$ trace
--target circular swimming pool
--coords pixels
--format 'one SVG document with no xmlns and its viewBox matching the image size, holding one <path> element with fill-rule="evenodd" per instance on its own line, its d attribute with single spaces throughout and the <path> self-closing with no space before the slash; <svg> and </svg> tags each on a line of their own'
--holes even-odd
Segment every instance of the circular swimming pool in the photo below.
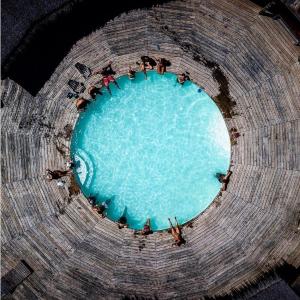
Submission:
<svg viewBox="0 0 300 300">
<path fill-rule="evenodd" d="M 230 140 L 224 120 L 218 108 L 210 97 L 192 82 L 187 82 L 182 86 L 176 82 L 176 75 L 169 73 L 160 75 L 151 70 L 146 81 L 142 73 L 137 73 L 135 80 L 129 80 L 127 76 L 117 78 L 120 89 L 111 84 L 112 97 L 106 90 L 80 114 L 74 130 L 71 146 L 72 157 L 76 164 L 75 175 L 85 196 L 95 196 L 98 203 L 111 199 L 106 212 L 110 219 L 116 221 L 124 212 L 130 228 L 141 229 L 147 218 L 150 218 L 153 231 L 168 228 L 168 217 L 173 218 L 175 215 L 180 223 L 185 223 L 207 208 L 219 191 L 221 186 L 215 175 L 219 173 L 226 173 L 230 160 Z"/>
</svg>

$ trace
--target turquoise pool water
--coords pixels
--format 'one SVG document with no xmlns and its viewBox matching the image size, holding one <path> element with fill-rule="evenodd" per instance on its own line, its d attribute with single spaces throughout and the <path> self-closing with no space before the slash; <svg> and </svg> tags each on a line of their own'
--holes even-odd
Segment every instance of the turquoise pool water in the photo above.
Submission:
<svg viewBox="0 0 300 300">
<path fill-rule="evenodd" d="M 107 213 L 109 219 L 118 220 L 126 207 L 126 215 L 130 228 L 141 229 L 146 219 L 150 217 L 153 230 L 168 229 L 168 217 L 173 218 L 175 215 L 180 223 L 186 222 L 196 216 L 208 206 L 220 190 L 221 185 L 215 176 L 217 172 L 226 173 L 230 160 L 230 140 L 223 118 L 218 108 L 208 95 L 192 82 L 187 82 L 182 86 L 176 83 L 176 75 L 169 73 L 162 76 L 151 70 L 146 81 L 142 73 L 137 73 L 136 80 L 129 80 L 126 75 L 117 79 L 120 86 L 120 90 L 111 84 L 112 97 L 104 88 L 103 95 L 98 96 L 79 117 L 74 130 L 71 146 L 72 156 L 76 163 L 76 176 L 85 196 L 96 195 L 98 203 L 112 197 Z"/>
</svg>

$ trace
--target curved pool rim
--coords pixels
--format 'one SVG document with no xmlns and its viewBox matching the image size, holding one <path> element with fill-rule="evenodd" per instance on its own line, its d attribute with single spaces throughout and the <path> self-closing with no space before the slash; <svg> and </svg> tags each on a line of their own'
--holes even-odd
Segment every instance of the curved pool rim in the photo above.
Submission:
<svg viewBox="0 0 300 300">
<path fill-rule="evenodd" d="M 185 85 L 192 84 L 196 86 L 199 90 L 204 92 L 210 99 L 218 110 L 224 122 L 228 136 L 229 140 L 229 149 L 228 153 L 229 155 L 228 159 L 227 170 L 229 170 L 231 166 L 232 158 L 232 146 L 229 132 L 226 120 L 222 111 L 218 105 L 214 100 L 212 96 L 211 96 L 206 92 L 204 87 L 196 82 L 192 79 L 185 83 Z M 214 205 L 216 200 L 220 197 L 221 193 L 221 185 L 219 191 L 215 195 L 208 203 L 205 208 L 197 212 L 194 216 L 183 222 L 179 222 L 181 226 L 187 226 L 192 223 L 198 218 L 205 213 L 208 209 Z M 73 127 L 73 131 L 71 139 L 71 147 L 70 145 L 71 153 L 71 158 L 74 159 L 74 154 L 72 148 L 74 137 L 74 133 L 78 124 L 80 117 L 79 113 Z M 83 195 L 88 199 L 89 193 L 85 191 L 79 179 L 77 172 L 75 170 L 74 174 L 77 182 Z M 170 228 L 169 224 L 168 226 L 163 228 L 153 229 L 153 232 L 161 232 L 168 231 Z M 133 81 L 129 79 L 126 73 L 114 77 L 117 81 L 123 78 L 127 78 L 128 81 Z M 114 220 L 108 216 L 105 217 L 112 223 L 118 224 L 117 220 Z M 151 74 L 158 74 L 155 70 L 147 71 L 148 77 L 150 73 Z M 177 74 L 172 72 L 165 72 L 165 74 L 170 74 L 177 77 Z M 107 92 L 106 88 L 103 85 L 101 88 L 101 92 Z M 137 229 L 130 226 L 127 229 L 135 231 Z M 137 71 L 136 74 L 140 74 L 144 76 L 143 72 Z M 174 226 L 174 222 L 173 216 L 170 217 Z M 110 87 L 115 87 L 111 82 Z M 98 94 L 95 101 L 98 100 Z M 89 110 L 89 106 L 88 106 L 86 110 Z M 159 74 L 159 76 L 165 76 L 160 74 Z"/>
</svg>

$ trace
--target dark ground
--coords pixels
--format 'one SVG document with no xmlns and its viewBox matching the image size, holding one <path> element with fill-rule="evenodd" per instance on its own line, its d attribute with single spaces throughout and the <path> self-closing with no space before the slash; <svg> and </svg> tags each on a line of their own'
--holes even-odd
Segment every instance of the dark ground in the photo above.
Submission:
<svg viewBox="0 0 300 300">
<path fill-rule="evenodd" d="M 104 25 L 105 23 L 123 12 L 138 8 L 145 8 L 160 3 L 166 2 L 170 0 L 116 0 L 116 2 L 100 0 L 3 0 L 1 5 L 2 9 L 1 14 L 2 21 L 1 36 L 1 42 L 2 59 L 1 61 L 2 79 L 9 77 L 23 87 L 31 94 L 35 96 L 52 74 L 57 66 L 69 51 L 74 43 L 88 34 Z M 292 15 L 286 7 L 281 6 L 277 10 L 285 14 L 286 24 L 293 28 L 300 37 L 299 23 L 295 22 Z M 251 0 L 262 6 L 269 2 L 269 0 Z M 286 6 L 300 0 L 288 0 Z M 278 5 L 281 3 L 277 0 Z"/>
<path fill-rule="evenodd" d="M 166 2 L 169 0 L 144 0 L 116 1 L 118 2 L 107 1 L 107 5 L 103 0 L 73 0 L 69 1 L 63 0 L 4 0 L 2 3 L 2 78 L 9 77 L 19 84 L 34 96 L 35 96 L 44 84 L 50 77 L 60 62 L 69 51 L 74 43 L 83 37 L 102 26 L 108 21 L 120 14 L 127 11 L 138 8 L 146 8 L 159 3 Z"/>
</svg>

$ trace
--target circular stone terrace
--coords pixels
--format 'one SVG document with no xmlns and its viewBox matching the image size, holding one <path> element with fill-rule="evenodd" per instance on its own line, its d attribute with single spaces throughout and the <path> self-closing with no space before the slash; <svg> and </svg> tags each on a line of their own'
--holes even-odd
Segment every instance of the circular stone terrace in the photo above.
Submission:
<svg viewBox="0 0 300 300">
<path fill-rule="evenodd" d="M 175 1 L 147 10 L 132 11 L 109 22 L 106 26 L 77 42 L 35 98 L 10 79 L 2 82 L 2 186 L 2 277 L 16 267 L 24 259 L 33 271 L 14 291 L 13 299 L 120 299 L 128 297 L 134 299 L 198 299 L 229 294 L 257 281 L 267 272 L 285 263 L 298 268 L 300 264 L 299 236 L 300 184 L 299 134 L 300 130 L 300 66 L 298 61 L 299 49 L 293 45 L 292 37 L 278 21 L 258 15 L 260 8 L 251 2 L 241 0 L 189 1 Z M 143 55 L 167 58 L 172 64 L 167 70 L 176 73 L 188 71 L 193 82 L 202 87 L 215 101 L 223 113 L 228 129 L 236 128 L 240 136 L 232 139 L 231 168 L 233 173 L 226 191 L 219 195 L 207 209 L 182 230 L 187 245 L 172 248 L 172 236 L 166 232 L 157 232 L 147 237 L 139 236 L 135 237 L 130 229 L 119 230 L 115 223 L 94 213 L 84 196 L 77 191 L 73 181 L 68 180 L 66 189 L 58 187 L 55 182 L 46 182 L 44 175 L 46 169 L 64 169 L 69 153 L 71 131 L 78 117 L 74 101 L 65 97 L 69 91 L 68 80 L 86 81 L 74 66 L 78 62 L 97 70 L 112 60 L 117 77 L 127 73 L 128 65 L 133 65 Z"/>
</svg>

